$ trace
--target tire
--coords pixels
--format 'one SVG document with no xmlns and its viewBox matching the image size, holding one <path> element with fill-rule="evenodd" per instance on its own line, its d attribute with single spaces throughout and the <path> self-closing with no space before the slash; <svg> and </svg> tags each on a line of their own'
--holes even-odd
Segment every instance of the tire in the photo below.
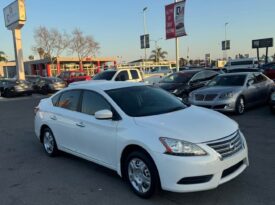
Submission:
<svg viewBox="0 0 275 205">
<path fill-rule="evenodd" d="M 127 158 L 124 164 L 124 171 L 127 182 L 135 194 L 142 198 L 150 198 L 155 192 L 158 187 L 159 183 L 159 179 L 157 169 L 153 161 L 145 152 L 141 151 L 135 151 L 131 153 L 130 153 Z"/>
<path fill-rule="evenodd" d="M 245 101 L 243 97 L 241 96 L 239 97 L 238 98 L 236 102 L 235 109 L 235 113 L 239 115 L 240 115 L 244 114 L 245 110 Z"/>
<path fill-rule="evenodd" d="M 45 128 L 42 133 L 42 140 L 43 146 L 45 151 L 48 156 L 53 157 L 57 155 L 58 154 L 58 150 L 56 142 L 54 136 L 52 132 L 49 128 Z"/>
<path fill-rule="evenodd" d="M 10 98 L 12 96 L 9 90 L 7 89 L 3 91 L 2 96 L 8 98 Z"/>
</svg>

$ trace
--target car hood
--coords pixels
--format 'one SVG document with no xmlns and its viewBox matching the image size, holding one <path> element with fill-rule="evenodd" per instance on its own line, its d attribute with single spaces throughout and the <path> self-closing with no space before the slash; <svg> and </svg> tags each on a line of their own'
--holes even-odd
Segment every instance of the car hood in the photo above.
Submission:
<svg viewBox="0 0 275 205">
<path fill-rule="evenodd" d="M 202 108 L 195 106 L 191 106 L 187 108 L 179 111 L 159 115 L 142 117 L 138 117 L 134 118 L 137 125 L 141 127 L 147 128 L 152 131 L 160 137 L 165 137 L 183 140 L 194 143 L 200 143 L 219 139 L 230 135 L 235 132 L 238 128 L 238 124 L 234 121 L 222 114 L 208 109 Z"/>
<path fill-rule="evenodd" d="M 210 87 L 210 86 L 208 87 L 204 87 L 197 90 L 193 91 L 193 93 L 198 94 L 220 94 L 228 92 L 237 92 L 241 91 L 243 87 L 241 86 L 233 86 L 235 87 L 227 86 L 216 86 Z"/>
<path fill-rule="evenodd" d="M 165 90 L 174 90 L 184 85 L 185 84 L 179 83 L 158 83 L 158 87 L 159 87 Z"/>
</svg>

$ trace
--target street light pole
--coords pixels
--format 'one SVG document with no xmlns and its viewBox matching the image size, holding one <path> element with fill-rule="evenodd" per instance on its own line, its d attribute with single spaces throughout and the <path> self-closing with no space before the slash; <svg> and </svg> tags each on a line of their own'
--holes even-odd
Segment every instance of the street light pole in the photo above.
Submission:
<svg viewBox="0 0 275 205">
<path fill-rule="evenodd" d="M 176 69 L 178 73 L 179 71 L 179 40 L 177 36 L 175 39 L 176 54 Z M 179 1 L 177 0 L 174 1 L 175 3 Z"/>
<path fill-rule="evenodd" d="M 146 12 L 148 8 L 146 7 L 144 7 L 143 10 L 143 17 L 144 31 L 144 45 L 145 43 L 144 48 L 144 58 L 145 62 L 147 58 L 146 45 L 146 40 L 145 36 L 147 33 L 146 18 Z"/>
</svg>

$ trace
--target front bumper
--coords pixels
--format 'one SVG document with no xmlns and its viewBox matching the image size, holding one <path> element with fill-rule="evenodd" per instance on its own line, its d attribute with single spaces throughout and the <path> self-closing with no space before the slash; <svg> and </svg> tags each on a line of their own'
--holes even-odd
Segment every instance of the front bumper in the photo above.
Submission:
<svg viewBox="0 0 275 205">
<path fill-rule="evenodd" d="M 236 104 L 236 100 L 235 98 L 223 100 L 204 101 L 198 101 L 189 98 L 189 102 L 190 104 L 215 110 L 219 111 L 228 112 L 234 112 L 235 110 Z"/>
<path fill-rule="evenodd" d="M 213 189 L 220 185 L 233 179 L 243 172 L 249 164 L 248 157 L 248 152 L 246 142 L 244 148 L 235 154 L 223 160 L 221 160 L 218 153 L 211 148 L 205 144 L 200 145 L 208 154 L 207 156 L 195 157 L 187 157 L 173 156 L 159 153 L 155 155 L 155 160 L 159 173 L 162 189 L 164 190 L 176 192 L 192 192 Z M 205 177 L 210 176 L 206 182 L 201 182 L 197 180 L 201 177 Z M 195 179 L 195 183 L 189 180 L 188 183 L 179 183 L 183 179 Z"/>
</svg>

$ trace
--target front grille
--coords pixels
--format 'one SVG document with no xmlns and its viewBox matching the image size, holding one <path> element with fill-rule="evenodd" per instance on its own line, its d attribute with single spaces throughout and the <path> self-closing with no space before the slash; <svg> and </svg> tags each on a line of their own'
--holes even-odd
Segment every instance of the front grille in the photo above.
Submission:
<svg viewBox="0 0 275 205">
<path fill-rule="evenodd" d="M 229 157 L 240 151 L 242 148 L 243 150 L 243 142 L 241 138 L 240 133 L 239 131 L 238 131 L 227 137 L 223 138 L 219 140 L 213 141 L 206 144 L 209 146 L 221 155 L 222 159 Z"/>
<path fill-rule="evenodd" d="M 204 101 L 213 101 L 217 96 L 217 94 L 207 94 L 204 99 Z"/>
<path fill-rule="evenodd" d="M 217 96 L 217 94 L 205 94 L 207 95 L 201 94 L 195 94 L 195 100 L 198 101 L 213 101 Z"/>
</svg>

